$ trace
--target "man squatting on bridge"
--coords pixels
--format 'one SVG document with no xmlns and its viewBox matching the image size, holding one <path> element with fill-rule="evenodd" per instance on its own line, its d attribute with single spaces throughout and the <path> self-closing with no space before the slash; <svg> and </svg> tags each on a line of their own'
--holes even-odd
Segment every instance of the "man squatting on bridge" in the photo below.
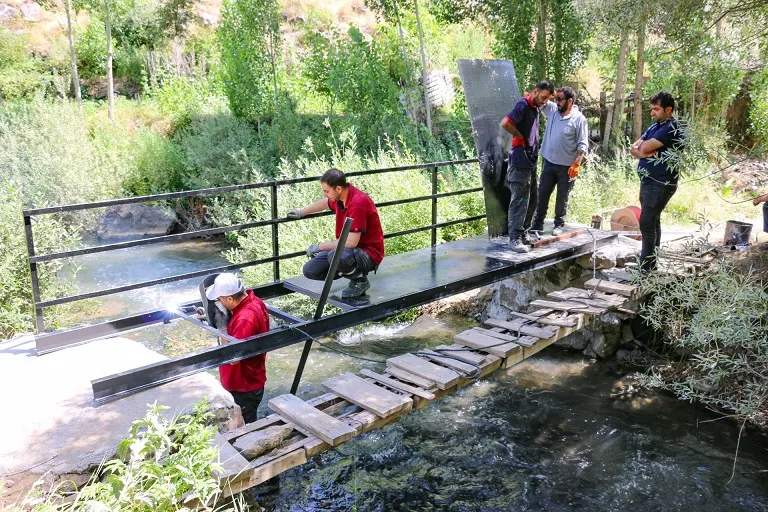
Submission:
<svg viewBox="0 0 768 512">
<path fill-rule="evenodd" d="M 642 238 L 642 246 L 640 260 L 640 270 L 646 273 L 656 268 L 656 252 L 660 246 L 661 232 L 661 214 L 677 189 L 679 173 L 674 163 L 669 158 L 671 150 L 679 149 L 683 143 L 683 136 L 679 128 L 677 120 L 673 117 L 675 102 L 671 94 L 663 90 L 650 99 L 651 117 L 655 121 L 631 147 L 631 154 L 638 159 L 638 171 L 641 181 L 640 195 L 641 211 L 639 225 Z"/>
<path fill-rule="evenodd" d="M 320 200 L 301 209 L 293 209 L 288 212 L 288 218 L 298 219 L 310 214 L 330 209 L 335 213 L 335 241 L 325 241 L 311 245 L 306 252 L 311 259 L 303 266 L 303 275 L 309 279 L 324 280 L 327 276 L 346 217 L 352 218 L 353 222 L 338 267 L 338 274 L 333 278 L 345 277 L 350 280 L 349 286 L 341 292 L 343 298 L 361 297 L 370 287 L 368 273 L 377 269 L 384 256 L 384 239 L 378 212 L 370 197 L 347 181 L 344 172 L 331 167 L 320 179 L 324 199 Z"/>
<path fill-rule="evenodd" d="M 513 136 L 508 158 L 507 185 L 511 192 L 508 214 L 509 247 L 515 252 L 524 253 L 529 251 L 530 240 L 527 233 L 530 227 L 537 202 L 537 179 L 536 179 L 539 137 L 539 107 L 545 104 L 554 92 L 554 86 L 550 81 L 539 81 L 531 93 L 526 93 L 501 122 L 500 126 Z"/>
<path fill-rule="evenodd" d="M 549 202 L 553 190 L 557 187 L 554 222 L 552 236 L 561 236 L 567 210 L 568 198 L 579 172 L 583 158 L 588 149 L 588 126 L 586 118 L 575 104 L 576 98 L 574 90 L 568 86 L 556 89 L 555 102 L 549 100 L 541 109 L 547 119 L 541 154 L 543 158 L 543 167 L 538 189 L 538 205 L 530 230 L 539 234 L 543 231 L 543 223 L 546 216 Z"/>
<path fill-rule="evenodd" d="M 234 338 L 243 339 L 269 331 L 269 320 L 267 308 L 260 298 L 256 297 L 251 289 L 246 291 L 240 279 L 232 273 L 222 273 L 217 276 L 212 286 L 206 289 L 206 297 L 210 300 L 216 300 L 233 314 L 227 324 L 227 333 Z M 266 379 L 265 353 L 221 366 L 219 370 L 221 385 L 233 396 L 235 402 L 241 409 L 245 423 L 251 423 L 257 420 L 257 410 L 263 396 Z"/>
</svg>

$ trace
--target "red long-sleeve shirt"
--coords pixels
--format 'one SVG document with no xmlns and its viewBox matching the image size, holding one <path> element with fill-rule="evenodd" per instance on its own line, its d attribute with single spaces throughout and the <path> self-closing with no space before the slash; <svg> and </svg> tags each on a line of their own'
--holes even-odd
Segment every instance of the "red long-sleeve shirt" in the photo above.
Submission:
<svg viewBox="0 0 768 512">
<path fill-rule="evenodd" d="M 227 364 L 219 367 L 221 385 L 228 391 L 249 392 L 263 388 L 266 382 L 266 368 L 265 364 L 266 354 L 262 354 L 231 364 Z M 233 310 L 233 317 L 228 321 L 227 330 L 228 334 L 239 339 L 243 339 L 269 331 L 269 322 L 267 309 L 264 303 L 249 290 L 244 298 Z"/>
</svg>

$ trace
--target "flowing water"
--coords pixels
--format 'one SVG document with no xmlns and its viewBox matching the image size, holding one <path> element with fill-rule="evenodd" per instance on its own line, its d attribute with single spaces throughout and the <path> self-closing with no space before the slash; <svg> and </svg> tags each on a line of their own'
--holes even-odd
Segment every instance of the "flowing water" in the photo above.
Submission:
<svg viewBox="0 0 768 512">
<path fill-rule="evenodd" d="M 706 410 L 663 393 L 641 392 L 623 399 L 610 397 L 618 386 L 627 385 L 627 370 L 552 347 L 521 364 L 496 373 L 408 415 L 394 424 L 352 440 L 279 476 L 279 484 L 256 490 L 256 500 L 269 511 L 454 511 L 563 510 L 671 511 L 768 510 L 768 438 L 746 428 L 739 444 L 738 460 L 733 473 L 739 426 Z M 168 244 L 154 246 L 152 254 L 92 255 L 102 268 L 85 268 L 78 274 L 85 287 L 117 286 L 117 271 L 141 280 L 223 264 L 219 245 Z M 453 334 L 468 327 L 467 320 L 421 318 L 412 326 L 380 324 L 349 330 L 326 342 L 332 347 L 366 359 L 383 360 L 393 355 L 452 342 Z M 366 367 L 381 372 L 383 365 L 348 357 L 315 344 L 306 367 L 299 395 L 305 399 L 322 393 L 318 384 L 327 378 Z M 198 279 L 107 298 L 106 304 L 122 313 L 153 308 L 162 303 L 195 299 Z M 131 336 L 166 354 L 184 353 L 191 338 L 198 347 L 215 341 L 181 322 L 141 330 Z M 268 386 L 260 414 L 268 414 L 267 399 L 288 391 L 302 346 L 297 345 L 268 354 Z"/>
</svg>

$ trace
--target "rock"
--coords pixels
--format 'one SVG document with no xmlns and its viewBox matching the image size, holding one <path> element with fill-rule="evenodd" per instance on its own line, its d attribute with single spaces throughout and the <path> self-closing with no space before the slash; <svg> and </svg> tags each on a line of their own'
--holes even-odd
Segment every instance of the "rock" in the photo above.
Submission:
<svg viewBox="0 0 768 512">
<path fill-rule="evenodd" d="M 279 446 L 285 438 L 289 436 L 293 430 L 293 426 L 283 425 L 275 425 L 261 430 L 244 435 L 236 440 L 233 445 L 246 459 L 252 460 L 265 453 Z"/>
<path fill-rule="evenodd" d="M 163 235 L 171 233 L 177 225 L 175 213 L 169 209 L 152 207 L 141 204 L 129 204 L 109 207 L 100 220 L 97 232 L 98 239 L 133 238 L 138 238 L 151 235 Z"/>
<path fill-rule="evenodd" d="M 0 22 L 6 21 L 11 19 L 19 15 L 19 10 L 11 6 L 4 3 L 0 3 Z"/>
<path fill-rule="evenodd" d="M 638 349 L 631 350 L 623 349 L 619 349 L 616 354 L 617 361 L 625 363 L 632 363 L 639 359 L 643 356 L 643 352 Z"/>
<path fill-rule="evenodd" d="M 589 345 L 589 340 L 584 329 L 573 333 L 557 341 L 555 345 L 563 348 L 580 351 L 584 350 Z"/>
<path fill-rule="evenodd" d="M 31 22 L 39 22 L 41 18 L 42 9 L 40 5 L 35 2 L 24 2 L 20 7 L 21 12 L 24 20 Z"/>
<path fill-rule="evenodd" d="M 199 17 L 201 22 L 203 26 L 210 27 L 216 27 L 219 21 L 219 17 L 217 15 L 205 12 L 199 12 Z"/>
<path fill-rule="evenodd" d="M 617 352 L 619 345 L 619 336 L 608 333 L 599 332 L 593 336 L 590 342 L 590 347 L 593 353 L 600 359 L 607 359 L 613 357 Z"/>
<path fill-rule="evenodd" d="M 586 269 L 592 269 L 596 261 L 596 269 L 608 269 L 616 267 L 622 267 L 631 262 L 636 262 L 641 249 L 641 242 L 623 236 L 619 236 L 616 243 L 602 248 L 592 255 L 586 255 L 577 259 L 577 264 Z"/>
</svg>

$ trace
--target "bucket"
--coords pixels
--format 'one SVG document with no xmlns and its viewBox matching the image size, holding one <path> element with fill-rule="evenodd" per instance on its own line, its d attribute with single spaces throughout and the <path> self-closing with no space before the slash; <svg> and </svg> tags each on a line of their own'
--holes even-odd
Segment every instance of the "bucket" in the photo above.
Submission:
<svg viewBox="0 0 768 512">
<path fill-rule="evenodd" d="M 733 220 L 726 221 L 724 240 L 724 245 L 737 246 L 748 245 L 751 236 L 752 224 Z"/>
</svg>

